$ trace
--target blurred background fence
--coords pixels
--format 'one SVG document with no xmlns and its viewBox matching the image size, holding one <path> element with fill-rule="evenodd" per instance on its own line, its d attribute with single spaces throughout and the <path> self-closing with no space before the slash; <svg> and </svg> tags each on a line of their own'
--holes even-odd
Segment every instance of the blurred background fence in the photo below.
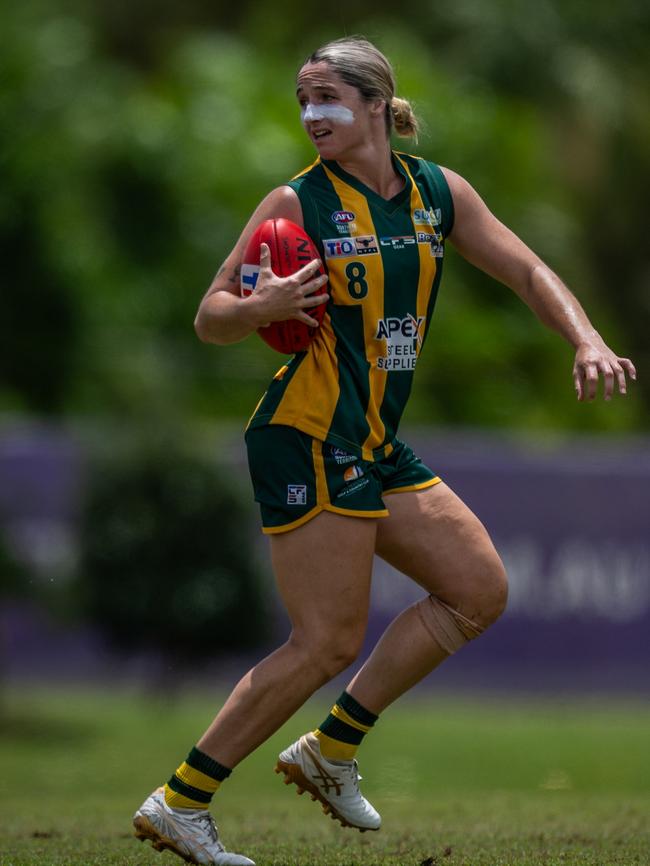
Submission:
<svg viewBox="0 0 650 866">
<path fill-rule="evenodd" d="M 6 431 L 0 442 L 0 516 L 7 541 L 3 566 L 4 608 L 0 623 L 4 637 L 4 669 L 11 679 L 140 680 L 164 686 L 209 677 L 226 680 L 259 651 L 285 639 L 289 624 L 274 598 L 265 542 L 258 538 L 254 509 L 246 502 L 247 470 L 240 432 L 207 437 L 219 459 L 203 457 L 197 443 L 191 454 L 168 439 L 127 440 L 114 432 L 109 452 L 92 460 L 80 441 L 47 428 Z M 506 564 L 511 582 L 509 608 L 500 625 L 437 672 L 435 684 L 447 688 L 494 688 L 529 692 L 558 690 L 648 693 L 650 613 L 650 454 L 644 439 L 579 438 L 553 446 L 482 432 L 457 431 L 453 436 L 415 427 L 408 438 L 431 466 L 444 467 L 443 476 L 486 523 Z M 421 595 L 419 588 L 377 559 L 365 654 L 394 615 Z"/>
<path fill-rule="evenodd" d="M 579 405 L 572 392 L 570 350 L 508 292 L 449 252 L 437 314 L 404 423 L 422 455 L 463 495 L 492 531 L 512 573 L 511 610 L 500 626 L 441 672 L 442 682 L 624 687 L 647 692 L 650 606 L 650 398 L 648 192 L 650 188 L 650 10 L 639 0 L 609 4 L 579 0 L 484 4 L 468 0 L 396 13 L 390 4 L 324 10 L 309 4 L 224 3 L 195 0 L 182 4 L 23 0 L 0 9 L 0 243 L 2 275 L 0 322 L 0 582 L 5 671 L 14 676 L 107 673 L 153 664 L 163 679 L 199 655 L 211 671 L 228 657 L 277 640 L 286 627 L 273 599 L 265 548 L 258 534 L 241 444 L 241 428 L 280 359 L 255 337 L 228 348 L 204 347 L 193 335 L 192 322 L 199 299 L 257 201 L 312 160 L 293 95 L 295 74 L 305 56 L 326 39 L 358 31 L 375 40 L 395 63 L 399 94 L 413 100 L 426 128 L 416 151 L 467 176 L 497 214 L 571 284 L 607 341 L 638 364 L 639 380 L 626 400 Z M 411 594 L 401 578 L 378 566 L 371 636 Z"/>
</svg>

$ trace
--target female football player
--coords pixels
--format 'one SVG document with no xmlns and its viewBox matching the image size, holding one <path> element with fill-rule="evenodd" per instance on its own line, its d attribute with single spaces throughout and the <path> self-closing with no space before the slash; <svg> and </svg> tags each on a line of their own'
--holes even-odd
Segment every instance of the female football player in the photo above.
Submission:
<svg viewBox="0 0 650 866">
<path fill-rule="evenodd" d="M 292 319 L 316 326 L 309 309 L 327 300 L 327 314 L 313 342 L 278 372 L 254 413 L 246 433 L 251 475 L 279 589 L 293 626 L 287 641 L 241 679 L 206 732 L 165 785 L 152 794 L 135 814 L 136 834 L 195 863 L 250 864 L 251 859 L 224 851 L 208 809 L 213 794 L 234 767 L 270 736 L 320 687 L 355 661 L 363 641 L 368 612 L 372 560 L 375 553 L 420 584 L 425 596 L 395 619 L 318 728 L 302 736 L 280 754 L 276 769 L 301 792 L 307 790 L 343 825 L 365 830 L 378 830 L 381 817 L 359 791 L 355 750 L 385 708 L 498 618 L 506 603 L 506 576 L 498 554 L 477 516 L 396 436 L 417 361 L 431 323 L 447 239 L 470 262 L 513 290 L 545 325 L 559 333 L 575 350 L 573 378 L 578 400 L 594 400 L 602 376 L 605 400 L 626 391 L 626 374 L 635 379 L 634 365 L 608 348 L 564 283 L 516 236 L 494 216 L 471 185 L 454 171 L 391 149 L 390 134 L 414 137 L 418 123 L 407 101 L 396 98 L 392 67 L 375 46 L 361 38 L 345 38 L 325 45 L 310 56 L 298 73 L 296 91 L 303 125 L 318 154 L 317 162 L 261 201 L 200 304 L 195 328 L 202 341 L 223 345 L 242 340 L 264 324 Z M 317 245 L 329 275 L 329 299 L 315 260 L 290 277 L 274 276 L 268 247 L 263 244 L 256 292 L 245 300 L 240 293 L 240 267 L 247 242 L 261 221 L 282 216 L 303 227 Z"/>
</svg>

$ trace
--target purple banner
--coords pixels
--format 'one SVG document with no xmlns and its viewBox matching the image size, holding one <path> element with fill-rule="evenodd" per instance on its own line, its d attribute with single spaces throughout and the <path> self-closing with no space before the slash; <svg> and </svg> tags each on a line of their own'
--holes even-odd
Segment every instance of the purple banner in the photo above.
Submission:
<svg viewBox="0 0 650 866">
<path fill-rule="evenodd" d="M 578 439 L 552 447 L 478 433 L 437 436 L 419 431 L 404 436 L 417 452 L 463 499 L 486 525 L 508 569 L 511 589 L 508 611 L 486 634 L 448 661 L 426 682 L 446 688 L 474 685 L 534 690 L 539 688 L 606 689 L 650 694 L 650 446 L 646 440 Z M 0 520 L 18 550 L 50 580 L 52 574 L 66 575 L 75 564 L 78 514 L 82 488 L 82 449 L 65 435 L 34 428 L 8 431 L 0 438 Z M 376 559 L 366 653 L 396 613 L 423 595 L 420 588 L 379 560 Z M 17 656 L 38 666 L 38 654 L 51 661 L 65 643 L 54 632 L 48 649 L 45 625 L 21 624 L 13 618 L 4 628 L 16 647 L 38 635 L 43 646 L 21 646 Z M 84 671 L 91 671 L 101 652 L 94 635 L 83 631 L 65 638 L 75 644 L 75 658 L 84 657 Z M 243 483 L 249 484 L 240 434 L 220 445 L 220 459 L 241 466 Z M 286 634 L 286 621 L 278 615 L 279 636 Z"/>
<path fill-rule="evenodd" d="M 406 438 L 419 455 L 456 491 L 486 525 L 509 572 L 510 594 L 507 612 L 486 634 L 445 664 L 435 675 L 437 682 L 451 685 L 469 681 L 534 688 L 540 685 L 650 691 L 650 448 L 646 442 L 580 440 L 555 448 L 519 444 L 482 435 L 438 437 L 415 435 Z M 390 619 L 407 604 L 421 596 L 423 592 L 380 560 L 376 562 L 373 592 L 373 607 L 368 644 L 374 641 Z"/>
</svg>

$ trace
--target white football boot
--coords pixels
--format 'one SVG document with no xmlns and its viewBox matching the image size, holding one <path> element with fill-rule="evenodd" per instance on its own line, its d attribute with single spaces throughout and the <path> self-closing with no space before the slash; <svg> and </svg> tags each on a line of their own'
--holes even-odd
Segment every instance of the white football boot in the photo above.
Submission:
<svg viewBox="0 0 650 866">
<path fill-rule="evenodd" d="M 149 838 L 157 851 L 170 850 L 188 862 L 202 866 L 255 866 L 254 861 L 242 855 L 227 852 L 219 840 L 217 828 L 211 815 L 208 810 L 178 809 L 169 807 L 165 802 L 164 789 L 162 786 L 151 794 L 134 815 L 133 822 L 136 837 L 142 841 Z"/>
<path fill-rule="evenodd" d="M 342 761 L 331 761 L 321 755 L 319 739 L 312 733 L 307 733 L 281 753 L 274 772 L 285 774 L 284 784 L 296 784 L 298 795 L 308 791 L 311 795 L 311 800 L 320 800 L 324 812 L 340 822 L 342 826 L 355 828 L 363 832 L 367 830 L 379 830 L 381 823 L 380 816 L 370 803 L 362 796 L 358 784 L 360 777 L 356 760 Z"/>
</svg>

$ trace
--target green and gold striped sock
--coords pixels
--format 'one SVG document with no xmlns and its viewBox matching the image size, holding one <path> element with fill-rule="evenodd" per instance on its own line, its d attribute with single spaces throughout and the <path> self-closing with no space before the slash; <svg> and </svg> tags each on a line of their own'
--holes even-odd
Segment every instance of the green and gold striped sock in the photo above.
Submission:
<svg viewBox="0 0 650 866">
<path fill-rule="evenodd" d="M 193 746 L 186 760 L 178 768 L 165 786 L 165 801 L 167 805 L 173 808 L 207 809 L 215 792 L 232 771 Z"/>
<path fill-rule="evenodd" d="M 326 719 L 314 733 L 320 742 L 321 754 L 326 758 L 332 760 L 352 760 L 355 756 L 358 748 L 363 738 L 377 720 L 378 716 L 370 712 L 357 702 L 351 695 L 344 691 L 335 704 Z"/>
</svg>

